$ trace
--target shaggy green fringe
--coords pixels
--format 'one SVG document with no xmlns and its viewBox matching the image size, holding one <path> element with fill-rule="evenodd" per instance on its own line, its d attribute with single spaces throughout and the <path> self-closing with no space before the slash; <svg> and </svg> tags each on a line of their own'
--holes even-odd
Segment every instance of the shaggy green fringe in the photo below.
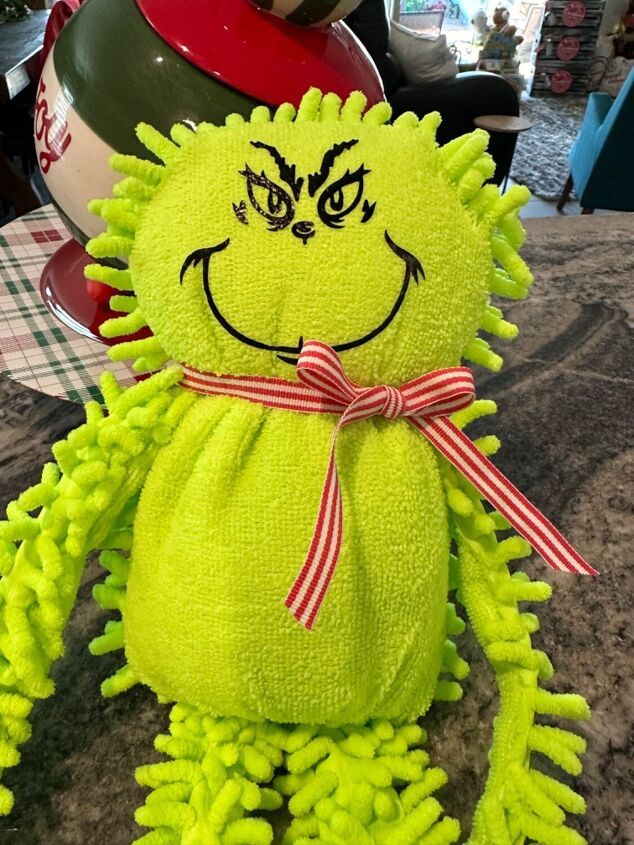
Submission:
<svg viewBox="0 0 634 845">
<path fill-rule="evenodd" d="M 268 845 L 274 836 L 270 824 L 254 814 L 279 808 L 283 799 L 276 789 L 264 785 L 272 781 L 275 768 L 282 764 L 284 748 L 294 735 L 292 731 L 265 723 L 253 723 L 237 718 L 214 718 L 188 706 L 177 704 L 172 708 L 170 734 L 158 736 L 155 748 L 172 760 L 138 768 L 136 774 L 138 783 L 153 790 L 136 814 L 138 825 L 154 829 L 136 841 L 136 845 Z"/>
<path fill-rule="evenodd" d="M 559 717 L 576 720 L 590 718 L 589 706 L 579 694 L 552 694 L 541 688 L 539 683 L 550 680 L 554 671 L 547 655 L 532 647 L 531 636 L 539 627 L 538 618 L 531 613 L 520 612 L 519 603 L 525 601 L 544 601 L 550 597 L 551 589 L 546 583 L 531 580 L 522 572 L 510 573 L 508 565 L 511 560 L 527 557 L 531 552 L 530 545 L 520 537 L 512 535 L 500 540 L 495 532 L 511 527 L 499 513 L 486 511 L 480 496 L 473 486 L 443 460 L 443 474 L 457 548 L 456 577 L 459 601 L 464 605 L 475 634 L 495 672 L 500 696 L 500 709 L 495 721 L 493 745 L 489 755 L 490 771 L 485 791 L 476 809 L 469 845 L 520 845 L 528 841 L 537 845 L 583 845 L 585 839 L 566 824 L 566 813 L 579 814 L 585 812 L 585 801 L 570 788 L 534 768 L 534 754 L 542 755 L 571 775 L 580 775 L 582 767 L 579 755 L 585 751 L 585 739 L 572 732 L 537 722 L 538 717 Z M 456 415 L 455 420 L 460 426 L 496 409 L 493 402 L 476 402 L 471 408 Z M 476 442 L 485 454 L 492 454 L 499 446 L 498 438 L 485 437 Z"/>
<path fill-rule="evenodd" d="M 87 553 L 97 547 L 107 549 L 121 538 L 117 525 L 129 522 L 130 503 L 134 503 L 160 444 L 167 441 L 186 408 L 196 397 L 175 387 L 182 374 L 178 368 L 170 368 L 127 390 L 122 389 L 110 373 L 103 374 L 101 385 L 106 404 L 106 412 L 95 402 L 86 405 L 86 423 L 52 447 L 56 462 L 45 465 L 40 482 L 7 506 L 8 521 L 0 523 L 0 724 L 0 771 L 18 764 L 20 755 L 17 747 L 29 739 L 30 727 L 27 719 L 35 700 L 49 697 L 55 689 L 50 674 L 51 665 L 63 654 L 63 630 L 76 597 Z M 0 786 L 0 815 L 9 814 L 14 798 L 6 787 Z M 111 628 L 108 633 L 112 640 L 120 636 Z"/>
<path fill-rule="evenodd" d="M 294 727 L 250 722 L 235 718 L 213 718 L 191 707 L 178 704 L 172 709 L 170 734 L 158 737 L 155 748 L 173 759 L 137 769 L 137 782 L 154 790 L 136 814 L 137 823 L 153 830 L 136 841 L 137 845 L 270 845 L 274 831 L 259 813 L 279 808 L 286 796 L 293 819 L 284 836 L 283 845 L 450 845 L 458 840 L 460 829 L 456 820 L 442 817 L 442 807 L 432 794 L 446 783 L 446 773 L 429 766 L 429 757 L 420 746 L 427 736 L 417 724 L 395 726 L 383 719 L 368 726 L 333 729 L 305 726 Z M 282 766 L 286 771 L 274 778 L 274 771 Z"/>
<path fill-rule="evenodd" d="M 318 845 L 323 842 L 338 845 L 448 845 L 457 841 L 461 831 L 457 820 L 442 816 L 442 807 L 432 794 L 447 781 L 445 773 L 437 768 L 429 768 L 429 756 L 420 746 L 426 741 L 426 734 L 418 724 L 395 726 L 384 719 L 363 727 L 352 726 L 340 729 L 314 728 L 298 748 L 292 749 L 285 760 L 288 774 L 277 777 L 275 784 L 279 791 L 289 797 L 289 810 L 295 816 L 283 840 L 284 845 Z"/>
</svg>

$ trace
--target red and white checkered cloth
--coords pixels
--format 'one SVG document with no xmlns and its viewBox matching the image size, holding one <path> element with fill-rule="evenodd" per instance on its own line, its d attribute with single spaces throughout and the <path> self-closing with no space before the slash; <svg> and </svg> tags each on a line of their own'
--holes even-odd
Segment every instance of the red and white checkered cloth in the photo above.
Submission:
<svg viewBox="0 0 634 845">
<path fill-rule="evenodd" d="M 125 364 L 112 364 L 107 355 L 107 346 L 78 334 L 58 321 L 48 310 L 40 294 L 40 278 L 47 261 L 60 246 L 71 237 L 53 207 L 46 206 L 12 222 L 0 230 L 0 375 L 47 394 L 80 403 L 95 399 L 100 402 L 99 377 L 104 368 L 113 371 L 122 384 L 135 384 L 135 379 Z"/>
</svg>

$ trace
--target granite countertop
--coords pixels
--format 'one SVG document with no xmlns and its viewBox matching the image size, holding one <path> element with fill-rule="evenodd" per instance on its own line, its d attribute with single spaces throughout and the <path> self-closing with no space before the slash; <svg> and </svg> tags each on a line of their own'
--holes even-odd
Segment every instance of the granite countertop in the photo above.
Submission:
<svg viewBox="0 0 634 845">
<path fill-rule="evenodd" d="M 530 300 L 504 307 L 509 318 L 521 326 L 521 338 L 509 346 L 502 374 L 479 374 L 479 395 L 497 400 L 499 415 L 481 424 L 481 431 L 496 432 L 505 444 L 495 462 L 545 512 L 602 572 L 598 579 L 575 578 L 550 571 L 535 558 L 529 571 L 555 586 L 553 601 L 538 609 L 543 628 L 534 641 L 549 654 L 557 670 L 551 689 L 583 692 L 593 708 L 593 719 L 579 728 L 589 742 L 584 774 L 575 783 L 588 802 L 588 815 L 572 823 L 592 845 L 627 845 L 634 842 L 632 783 L 634 684 L 632 672 L 632 566 L 634 461 L 632 456 L 633 358 L 632 332 L 634 261 L 634 219 L 629 215 L 531 221 L 525 256 L 537 274 Z M 91 658 L 86 644 L 103 629 L 104 615 L 89 596 L 101 573 L 94 561 L 88 567 L 66 636 L 66 655 L 56 666 L 57 695 L 35 707 L 33 740 L 23 747 L 22 764 L 4 775 L 7 785 L 15 791 L 16 807 L 10 818 L 0 819 L 0 843 L 20 845 L 127 845 L 143 832 L 134 825 L 133 814 L 146 795 L 132 778 L 135 766 L 158 759 L 151 743 L 167 725 L 167 713 L 143 687 L 108 702 L 99 697 L 99 683 L 118 666 L 118 658 Z M 466 829 L 484 780 L 496 700 L 492 675 L 469 632 L 461 638 L 460 650 L 473 666 L 462 703 L 434 707 L 425 719 L 432 762 L 445 768 L 451 780 L 440 796 L 447 811 L 461 818 Z M 0 500 L 1 506 L 38 479 L 40 465 L 50 458 L 50 445 L 82 421 L 82 409 L 0 379 Z"/>
</svg>

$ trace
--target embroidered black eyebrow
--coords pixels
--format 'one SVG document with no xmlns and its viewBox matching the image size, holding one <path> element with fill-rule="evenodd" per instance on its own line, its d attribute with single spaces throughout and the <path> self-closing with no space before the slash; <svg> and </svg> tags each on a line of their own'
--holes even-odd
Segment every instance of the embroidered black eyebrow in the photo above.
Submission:
<svg viewBox="0 0 634 845">
<path fill-rule="evenodd" d="M 296 202 L 299 198 L 304 181 L 303 177 L 297 177 L 295 165 L 290 165 L 276 148 L 261 141 L 250 141 L 251 145 L 255 148 L 264 150 L 268 152 L 278 166 L 280 177 L 288 184 L 292 191 Z"/>
<path fill-rule="evenodd" d="M 309 175 L 308 180 L 309 195 L 312 197 L 320 187 L 324 184 L 337 157 L 357 144 L 359 140 L 351 139 L 351 140 L 338 143 L 325 153 L 322 162 L 320 171 Z"/>
</svg>

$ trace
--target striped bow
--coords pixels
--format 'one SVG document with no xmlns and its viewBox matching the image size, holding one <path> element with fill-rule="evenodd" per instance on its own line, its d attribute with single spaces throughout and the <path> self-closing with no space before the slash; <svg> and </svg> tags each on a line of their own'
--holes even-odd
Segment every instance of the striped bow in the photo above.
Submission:
<svg viewBox="0 0 634 845">
<path fill-rule="evenodd" d="M 337 566 L 343 534 L 343 516 L 341 490 L 336 466 L 335 451 L 337 435 L 344 426 L 375 416 L 382 416 L 391 420 L 404 416 L 482 494 L 535 549 L 552 568 L 579 574 L 597 574 L 554 527 L 478 449 L 464 433 L 449 419 L 450 415 L 470 405 L 476 396 L 473 376 L 468 368 L 456 367 L 432 371 L 397 388 L 386 385 L 363 387 L 352 382 L 346 375 L 338 355 L 329 345 L 316 341 L 304 343 L 296 368 L 299 383 L 282 379 L 253 376 L 240 377 L 208 375 L 184 366 L 183 386 L 208 395 L 231 395 L 271 407 L 308 413 L 335 413 L 340 415 L 333 434 L 327 471 L 316 522 L 306 560 L 285 601 L 293 616 L 307 629 L 312 629 Z"/>
</svg>

